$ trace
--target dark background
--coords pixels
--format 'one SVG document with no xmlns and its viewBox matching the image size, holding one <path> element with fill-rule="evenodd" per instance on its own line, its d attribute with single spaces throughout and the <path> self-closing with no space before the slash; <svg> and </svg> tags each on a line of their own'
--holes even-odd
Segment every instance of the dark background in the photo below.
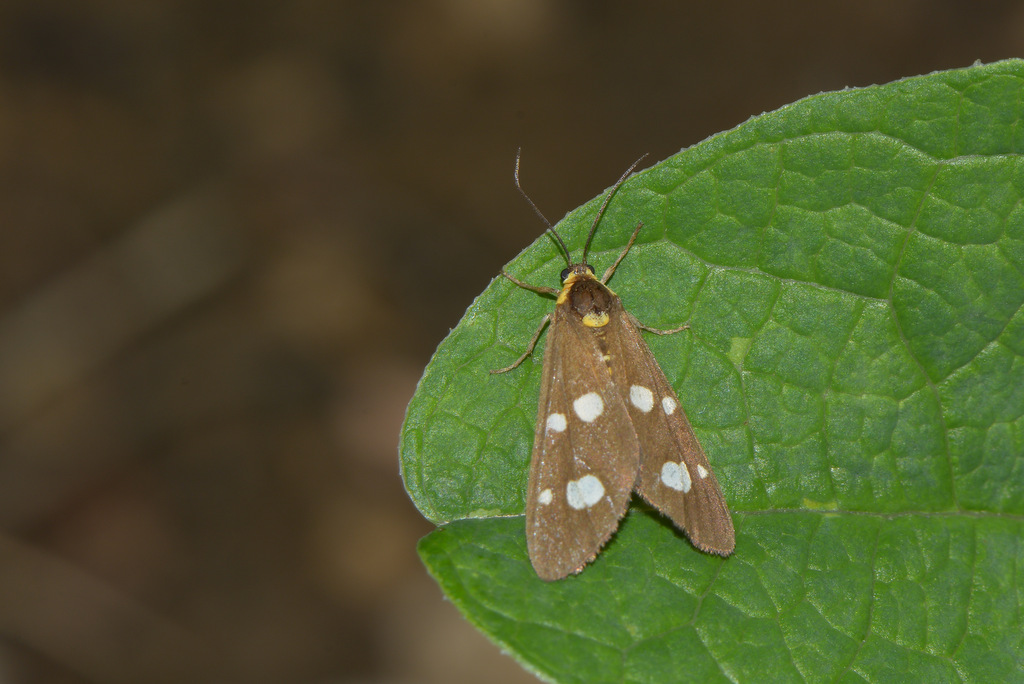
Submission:
<svg viewBox="0 0 1024 684">
<path fill-rule="evenodd" d="M 644 151 L 650 164 L 757 114 L 810 94 L 1024 54 L 1024 6 L 1017 2 L 871 1 L 854 3 L 614 2 L 495 0 L 229 2 L 229 1 L 0 1 L 0 682 L 476 682 L 533 681 L 464 622 L 426 575 L 413 547 L 432 528 L 411 506 L 398 478 L 396 448 L 404 408 L 433 349 L 499 268 L 543 230 L 511 183 L 515 149 L 523 146 L 522 183 L 552 220 L 605 189 Z"/>
</svg>

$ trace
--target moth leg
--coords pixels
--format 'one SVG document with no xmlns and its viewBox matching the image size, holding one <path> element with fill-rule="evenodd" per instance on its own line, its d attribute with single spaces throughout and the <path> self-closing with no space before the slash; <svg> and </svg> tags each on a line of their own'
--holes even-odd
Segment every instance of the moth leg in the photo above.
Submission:
<svg viewBox="0 0 1024 684">
<path fill-rule="evenodd" d="M 647 326 L 642 323 L 631 314 L 626 313 L 630 319 L 638 328 L 655 334 L 662 335 L 677 333 L 689 328 L 689 323 L 686 323 L 674 329 L 660 329 Z"/>
<path fill-rule="evenodd" d="M 531 355 L 540 336 L 544 328 L 551 319 L 551 314 L 546 314 L 541 321 L 526 350 L 514 363 L 509 366 L 503 368 L 490 370 L 490 374 L 498 374 L 507 372 L 512 370 L 519 366 L 527 357 Z"/>
<path fill-rule="evenodd" d="M 680 332 L 689 328 L 690 327 L 688 323 L 673 329 L 660 329 L 647 326 L 637 321 L 637 326 L 642 329 L 649 332 L 660 335 L 665 335 Z"/>
<path fill-rule="evenodd" d="M 501 274 L 513 283 L 522 288 L 541 294 L 557 295 L 560 291 L 555 288 L 544 286 L 538 286 L 523 282 L 503 270 Z"/>
<path fill-rule="evenodd" d="M 616 260 L 605 272 L 601 280 L 602 284 L 606 284 L 620 263 L 629 251 L 638 235 L 643 225 L 642 221 L 638 223 L 632 235 L 623 251 L 620 254 Z"/>
</svg>

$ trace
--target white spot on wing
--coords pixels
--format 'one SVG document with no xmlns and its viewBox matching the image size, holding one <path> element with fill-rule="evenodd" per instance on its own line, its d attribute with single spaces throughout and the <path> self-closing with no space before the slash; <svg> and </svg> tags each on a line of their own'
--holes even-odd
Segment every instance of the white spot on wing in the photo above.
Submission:
<svg viewBox="0 0 1024 684">
<path fill-rule="evenodd" d="M 555 432 L 564 432 L 567 426 L 567 423 L 565 414 L 556 412 L 549 415 L 546 422 L 546 426 L 547 430 Z"/>
<path fill-rule="evenodd" d="M 689 473 L 684 462 L 678 462 L 668 461 L 663 464 L 661 475 L 661 480 L 664 485 L 672 489 L 685 493 L 689 492 L 692 483 Z"/>
<path fill-rule="evenodd" d="M 591 507 L 602 499 L 605 491 L 601 481 L 595 475 L 585 475 L 579 479 L 568 483 L 566 488 L 567 502 L 573 508 L 579 510 Z"/>
<path fill-rule="evenodd" d="M 677 407 L 677 401 L 671 397 L 666 396 L 662 400 L 662 406 L 664 411 L 666 415 L 672 415 L 675 411 Z"/>
<path fill-rule="evenodd" d="M 603 401 L 600 395 L 595 392 L 591 392 L 576 399 L 573 403 L 574 409 L 579 418 L 585 422 L 589 423 L 595 420 L 603 413 L 604 405 Z"/>
<path fill-rule="evenodd" d="M 705 479 L 709 473 L 709 471 L 701 465 L 699 463 L 697 467 L 698 474 L 701 479 Z"/>
<path fill-rule="evenodd" d="M 551 503 L 553 499 L 553 494 L 551 489 L 543 489 L 539 494 L 537 499 L 539 504 L 543 505 L 547 505 Z"/>
<path fill-rule="evenodd" d="M 644 413 L 648 413 L 652 410 L 654 403 L 654 397 L 651 390 L 641 385 L 631 385 L 629 394 L 630 402 L 637 408 Z"/>
</svg>

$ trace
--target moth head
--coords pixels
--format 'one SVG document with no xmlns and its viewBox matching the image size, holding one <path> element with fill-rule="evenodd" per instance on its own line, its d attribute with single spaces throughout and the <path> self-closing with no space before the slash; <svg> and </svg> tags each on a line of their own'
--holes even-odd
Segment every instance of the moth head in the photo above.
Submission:
<svg viewBox="0 0 1024 684">
<path fill-rule="evenodd" d="M 571 275 L 574 280 L 580 276 L 589 273 L 592 277 L 594 274 L 594 270 L 592 266 L 588 264 L 574 264 L 563 270 L 560 275 L 561 282 L 564 284 L 570 284 L 568 281 Z"/>
</svg>

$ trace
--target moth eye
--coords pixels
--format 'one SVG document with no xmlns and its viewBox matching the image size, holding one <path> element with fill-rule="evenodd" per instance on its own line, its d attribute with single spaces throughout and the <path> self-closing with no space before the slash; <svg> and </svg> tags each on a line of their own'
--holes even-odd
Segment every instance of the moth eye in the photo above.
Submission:
<svg viewBox="0 0 1024 684">
<path fill-rule="evenodd" d="M 568 276 L 570 272 L 570 268 L 566 268 L 561 272 L 560 279 L 564 282 Z"/>
<path fill-rule="evenodd" d="M 591 275 L 595 273 L 594 269 L 590 264 L 586 264 L 586 268 L 590 271 Z"/>
</svg>

